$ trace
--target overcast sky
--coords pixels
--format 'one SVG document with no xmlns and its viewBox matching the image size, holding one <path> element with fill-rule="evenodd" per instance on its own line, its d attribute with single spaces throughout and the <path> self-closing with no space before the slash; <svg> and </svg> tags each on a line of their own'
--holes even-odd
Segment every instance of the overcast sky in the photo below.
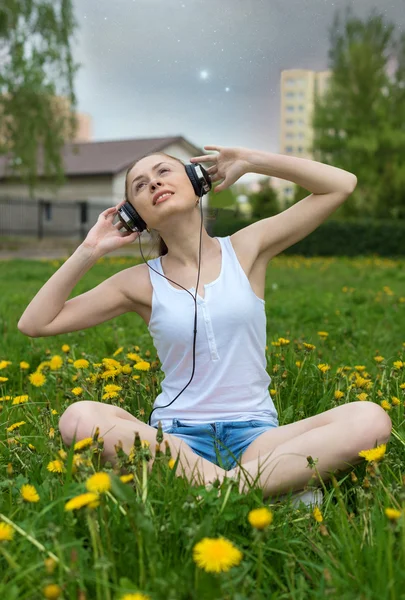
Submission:
<svg viewBox="0 0 405 600">
<path fill-rule="evenodd" d="M 94 140 L 106 140 L 181 135 L 200 147 L 210 144 L 241 146 L 279 153 L 280 74 L 283 69 L 296 68 L 323 70 L 328 68 L 329 30 L 337 10 L 343 19 L 345 6 L 350 5 L 355 15 L 365 20 L 375 9 L 396 26 L 396 36 L 405 30 L 405 0 L 97 0 L 74 0 L 75 14 L 79 27 L 76 37 L 74 57 L 82 66 L 76 76 L 75 85 L 79 110 L 92 114 Z"/>
</svg>

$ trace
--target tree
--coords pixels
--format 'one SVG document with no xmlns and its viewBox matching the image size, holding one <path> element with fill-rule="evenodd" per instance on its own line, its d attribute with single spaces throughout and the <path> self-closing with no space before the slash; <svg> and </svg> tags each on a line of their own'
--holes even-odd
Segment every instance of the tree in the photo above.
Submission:
<svg viewBox="0 0 405 600">
<path fill-rule="evenodd" d="M 249 201 L 252 207 L 252 218 L 255 219 L 255 218 L 259 219 L 272 216 L 278 213 L 281 209 L 277 193 L 274 188 L 270 187 L 269 184 L 268 179 L 263 179 L 259 180 L 260 190 L 251 194 L 250 193 Z"/>
<path fill-rule="evenodd" d="M 76 102 L 73 87 L 73 78 L 78 66 L 74 64 L 71 51 L 71 39 L 76 27 L 72 9 L 72 0 L 2 0 L 0 9 L 0 153 L 11 157 L 11 172 L 28 185 L 31 197 L 37 181 L 38 167 L 42 166 L 44 175 L 53 179 L 56 186 L 65 182 L 61 152 L 64 143 L 74 137 L 76 126 L 75 110 Z"/>
<path fill-rule="evenodd" d="M 332 73 L 327 91 L 322 97 L 316 96 L 313 121 L 314 139 L 312 150 L 315 159 L 353 172 L 358 178 L 357 187 L 350 200 L 339 209 L 339 213 L 346 216 L 355 215 L 382 217 L 405 217 L 405 163 L 403 159 L 405 148 L 405 33 L 396 41 L 393 36 L 394 25 L 386 22 L 383 17 L 374 13 L 364 22 L 351 16 L 351 11 L 349 6 L 346 12 L 346 22 L 341 26 L 339 15 L 335 17 L 331 30 L 330 69 Z M 396 67 L 394 77 L 389 71 Z"/>
</svg>

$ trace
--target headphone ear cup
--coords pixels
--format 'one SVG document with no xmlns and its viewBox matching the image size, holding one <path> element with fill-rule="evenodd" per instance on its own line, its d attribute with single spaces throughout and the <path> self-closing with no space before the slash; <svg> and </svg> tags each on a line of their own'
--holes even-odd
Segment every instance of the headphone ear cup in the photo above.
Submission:
<svg viewBox="0 0 405 600">
<path fill-rule="evenodd" d="M 140 232 L 144 231 L 147 227 L 147 225 L 134 208 L 129 202 L 125 202 L 118 210 L 118 216 L 121 221 L 125 227 L 129 231 L 136 231 Z"/>
<path fill-rule="evenodd" d="M 185 165 L 186 172 L 192 184 L 194 190 L 196 194 L 200 197 L 206 194 L 211 190 L 212 186 L 212 182 L 210 176 L 201 164 L 197 163 L 193 164 L 189 164 Z"/>
</svg>

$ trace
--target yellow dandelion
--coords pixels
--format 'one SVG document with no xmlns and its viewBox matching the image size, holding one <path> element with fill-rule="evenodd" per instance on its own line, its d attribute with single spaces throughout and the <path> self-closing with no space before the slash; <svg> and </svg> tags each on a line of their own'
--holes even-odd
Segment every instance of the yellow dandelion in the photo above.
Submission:
<svg viewBox="0 0 405 600">
<path fill-rule="evenodd" d="M 150 363 L 147 361 L 140 361 L 134 365 L 134 369 L 138 370 L 147 371 L 150 369 Z"/>
<path fill-rule="evenodd" d="M 122 390 L 122 386 L 117 385 L 113 384 L 108 384 L 104 386 L 104 391 L 107 392 L 116 392 Z"/>
<path fill-rule="evenodd" d="M 45 384 L 46 378 L 41 372 L 37 371 L 35 372 L 30 374 L 29 376 L 29 380 L 33 386 L 34 385 L 36 387 L 40 387 Z"/>
<path fill-rule="evenodd" d="M 168 462 L 168 465 L 170 469 L 173 469 L 175 465 L 176 462 L 175 459 L 171 458 Z"/>
<path fill-rule="evenodd" d="M 135 362 L 140 362 L 142 360 L 140 356 L 138 354 L 132 353 L 127 353 L 126 357 L 130 360 L 134 361 Z"/>
<path fill-rule="evenodd" d="M 296 361 L 295 364 L 297 367 L 301 367 L 301 361 Z"/>
<path fill-rule="evenodd" d="M 119 347 L 113 354 L 113 356 L 115 356 L 119 354 L 123 351 L 123 347 Z"/>
<path fill-rule="evenodd" d="M 367 368 L 363 365 L 358 365 L 354 367 L 357 371 L 361 372 L 365 370 Z"/>
<path fill-rule="evenodd" d="M 89 361 L 85 359 L 78 359 L 73 362 L 73 366 L 77 369 L 79 369 L 88 368 L 89 364 Z"/>
<path fill-rule="evenodd" d="M 393 405 L 395 405 L 396 406 L 401 404 L 401 403 L 400 399 L 394 396 L 392 396 L 391 400 Z"/>
<path fill-rule="evenodd" d="M 323 521 L 323 517 L 321 512 L 318 506 L 315 506 L 313 510 L 313 515 L 316 521 L 320 523 Z"/>
<path fill-rule="evenodd" d="M 272 523 L 273 519 L 273 513 L 268 508 L 264 507 L 262 508 L 254 509 L 249 512 L 248 516 L 248 520 L 251 525 L 255 528 L 261 530 L 265 529 L 267 527 Z"/>
<path fill-rule="evenodd" d="M 390 403 L 386 400 L 384 400 L 380 403 L 383 409 L 389 411 L 392 407 Z"/>
<path fill-rule="evenodd" d="M 57 565 L 56 561 L 53 558 L 49 557 L 44 559 L 44 563 L 46 570 L 48 574 L 52 574 L 54 571 Z"/>
<path fill-rule="evenodd" d="M 49 362 L 50 363 L 49 365 L 51 370 L 56 370 L 60 369 L 63 365 L 63 361 L 62 357 L 58 355 L 54 355 Z"/>
<path fill-rule="evenodd" d="M 122 372 L 125 374 L 130 374 L 132 371 L 132 366 L 127 364 L 122 367 Z"/>
<path fill-rule="evenodd" d="M 396 369 L 401 369 L 404 365 L 405 363 L 401 361 L 395 361 L 393 364 L 393 365 L 395 368 Z"/>
<path fill-rule="evenodd" d="M 0 370 L 4 369 L 8 366 L 12 364 L 12 362 L 10 361 L 5 360 L 1 360 L 0 363 Z"/>
<path fill-rule="evenodd" d="M 83 388 L 81 387 L 75 387 L 71 390 L 74 395 L 77 396 L 81 395 L 83 392 Z"/>
<path fill-rule="evenodd" d="M 61 348 L 62 351 L 66 353 L 69 352 L 70 348 L 71 347 L 67 344 L 63 344 Z"/>
<path fill-rule="evenodd" d="M 53 415 L 57 415 L 58 413 L 58 411 L 54 409 L 52 409 L 51 414 Z"/>
<path fill-rule="evenodd" d="M 278 341 L 281 346 L 287 345 L 290 344 L 290 340 L 289 340 L 281 337 L 277 339 L 279 340 Z"/>
<path fill-rule="evenodd" d="M 62 589 L 59 585 L 55 584 L 48 584 L 42 590 L 44 598 L 48 600 L 56 600 L 60 597 L 62 593 Z"/>
<path fill-rule="evenodd" d="M 6 428 L 6 430 L 10 432 L 18 428 L 24 424 L 26 424 L 26 422 L 25 421 L 21 421 L 13 424 Z"/>
<path fill-rule="evenodd" d="M 403 383 L 398 386 L 402 389 L 405 389 L 405 383 Z"/>
<path fill-rule="evenodd" d="M 107 370 L 100 374 L 99 377 L 101 379 L 106 379 L 113 378 L 119 375 L 121 370 L 119 369 L 110 369 L 112 370 Z"/>
<path fill-rule="evenodd" d="M 47 466 L 47 470 L 51 472 L 62 473 L 64 470 L 64 466 L 62 461 L 57 459 L 56 460 L 50 461 Z"/>
<path fill-rule="evenodd" d="M 91 492 L 87 492 L 73 498 L 66 503 L 64 510 L 67 511 L 79 509 L 87 505 L 90 508 L 94 508 L 98 506 L 100 502 L 99 495 L 95 493 Z"/>
<path fill-rule="evenodd" d="M 276 389 L 272 388 L 271 390 L 270 388 L 270 394 L 272 395 L 276 395 Z"/>
<path fill-rule="evenodd" d="M 377 356 L 376 357 L 375 355 L 374 360 L 379 363 L 383 361 L 384 359 L 384 357 L 379 355 Z"/>
<path fill-rule="evenodd" d="M 120 480 L 124 483 L 126 483 L 133 480 L 134 479 L 134 475 L 132 474 L 128 474 L 120 476 Z"/>
<path fill-rule="evenodd" d="M 356 398 L 360 401 L 366 401 L 369 395 L 364 392 L 361 393 L 356 395 Z"/>
<path fill-rule="evenodd" d="M 403 513 L 399 510 L 392 508 L 386 508 L 385 511 L 385 515 L 391 520 L 395 520 L 401 517 Z"/>
<path fill-rule="evenodd" d="M 76 374 L 71 377 L 71 381 L 73 382 L 77 381 L 78 377 L 78 374 Z"/>
<path fill-rule="evenodd" d="M 330 365 L 322 363 L 321 363 L 317 365 L 318 369 L 324 373 L 329 370 L 331 369 Z"/>
<path fill-rule="evenodd" d="M 22 485 L 22 486 L 20 491 L 21 495 L 25 501 L 32 503 L 38 502 L 40 499 L 38 493 L 33 485 L 27 484 Z"/>
<path fill-rule="evenodd" d="M 360 456 L 365 458 L 367 462 L 376 461 L 378 461 L 382 459 L 385 454 L 386 450 L 386 444 L 382 444 L 374 448 L 367 450 L 363 450 L 358 453 L 359 455 Z"/>
<path fill-rule="evenodd" d="M 103 394 L 102 398 L 103 400 L 107 399 L 111 399 L 119 396 L 120 395 L 116 392 L 108 392 L 104 394 Z"/>
<path fill-rule="evenodd" d="M 117 369 L 121 367 L 121 366 L 120 362 L 114 359 L 110 358 L 103 358 L 102 361 L 106 369 L 110 370 L 111 369 L 117 368 Z"/>
<path fill-rule="evenodd" d="M 132 377 L 133 380 L 138 380 L 140 379 L 140 375 L 135 375 L 133 376 Z"/>
<path fill-rule="evenodd" d="M 313 350 L 317 347 L 314 345 L 309 343 L 305 343 L 304 341 L 303 345 L 305 349 L 309 350 Z"/>
<path fill-rule="evenodd" d="M 105 472 L 98 472 L 93 475 L 87 479 L 86 484 L 86 489 L 90 492 L 99 493 L 103 493 L 111 489 L 111 479 L 109 474 Z"/>
<path fill-rule="evenodd" d="M 0 522 L 0 542 L 5 541 L 10 541 L 12 540 L 14 535 L 14 531 L 13 527 L 6 523 Z"/>
<path fill-rule="evenodd" d="M 229 541 L 224 538 L 209 538 L 205 537 L 193 547 L 193 558 L 199 568 L 203 569 L 207 572 L 225 572 L 234 566 L 238 565 L 241 561 L 243 556 L 241 552 Z"/>
<path fill-rule="evenodd" d="M 12 405 L 15 405 L 27 402 L 29 398 L 29 396 L 27 395 L 21 395 L 19 396 L 15 396 L 13 400 Z"/>
<path fill-rule="evenodd" d="M 8 377 L 4 377 L 0 376 L 0 383 L 2 383 L 8 381 L 9 379 Z"/>
<path fill-rule="evenodd" d="M 58 452 L 58 454 L 64 461 L 67 457 L 67 453 L 64 449 L 60 449 Z"/>
<path fill-rule="evenodd" d="M 74 451 L 79 451 L 90 446 L 93 442 L 93 438 L 92 437 L 88 437 L 81 440 L 80 440 L 74 444 Z"/>
<path fill-rule="evenodd" d="M 329 333 L 324 331 L 318 331 L 317 333 L 321 338 L 325 338 L 328 337 Z"/>
<path fill-rule="evenodd" d="M 50 427 L 48 434 L 49 438 L 54 439 L 55 433 L 55 429 L 52 427 Z"/>
<path fill-rule="evenodd" d="M 30 443 L 28 444 L 28 448 L 30 448 L 32 450 L 36 450 L 36 447 Z"/>
<path fill-rule="evenodd" d="M 26 370 L 27 369 L 31 366 L 30 365 L 29 363 L 25 361 L 21 361 L 19 367 L 20 365 L 20 369 Z"/>
<path fill-rule="evenodd" d="M 338 400 L 342 398 L 343 396 L 344 398 L 344 392 L 343 392 L 340 390 L 336 390 L 334 393 L 334 399 Z"/>
</svg>

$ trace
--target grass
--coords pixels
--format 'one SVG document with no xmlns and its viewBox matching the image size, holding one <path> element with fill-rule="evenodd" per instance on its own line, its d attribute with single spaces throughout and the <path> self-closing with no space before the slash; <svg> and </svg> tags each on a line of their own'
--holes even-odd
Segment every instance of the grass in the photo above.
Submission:
<svg viewBox="0 0 405 600">
<path fill-rule="evenodd" d="M 99 464 L 102 441 L 96 439 L 80 452 L 64 446 L 58 430 L 59 417 L 70 403 L 83 399 L 115 403 L 144 420 L 149 413 L 163 374 L 147 327 L 137 314 L 127 314 L 89 330 L 47 338 L 28 338 L 17 330 L 17 321 L 34 295 L 60 265 L 61 261 L 5 261 L 0 264 L 0 322 L 1 328 L 0 379 L 0 524 L 0 598 L 33 600 L 42 598 L 115 600 L 252 599 L 390 598 L 404 598 L 405 569 L 404 374 L 405 333 L 405 260 L 370 259 L 278 257 L 269 265 L 266 284 L 267 362 L 273 396 L 281 426 L 358 399 L 359 393 L 367 393 L 367 401 L 385 405 L 394 425 L 383 459 L 360 464 L 329 482 L 320 514 L 307 507 L 293 508 L 289 501 L 269 506 L 257 486 L 242 496 L 229 479 L 218 488 L 190 485 L 184 477 L 176 477 L 174 461 L 164 453 L 155 460 L 152 472 L 146 471 L 147 447 L 121 458 L 121 470 Z M 86 291 L 138 259 L 107 257 L 99 261 L 74 288 L 73 295 Z M 66 511 L 66 502 L 86 492 L 91 481 L 99 486 L 98 506 Z M 109 358 L 130 366 L 111 380 L 89 375 L 104 372 L 103 358 Z M 271 523 L 261 530 L 251 524 L 252 510 L 264 507 Z M 197 548 L 220 568 L 218 573 L 207 571 L 194 555 Z M 122 387 L 117 395 L 104 400 L 105 386 L 112 381 Z M 220 559 L 205 538 L 217 541 L 222 537 L 226 540 Z M 46 382 L 38 388 L 29 381 L 29 374 L 41 371 Z M 88 359 L 89 369 L 75 369 L 74 360 Z M 34 486 L 40 500 L 27 496 L 27 484 Z M 59 459 L 63 472 L 50 470 L 50 463 Z M 90 478 L 99 471 L 109 474 L 105 479 Z M 224 566 L 231 556 L 238 556 L 233 567 Z M 134 477 L 125 483 L 120 478 L 122 471 Z M 394 508 L 400 512 L 386 515 L 386 508 Z M 315 350 L 305 349 L 304 342 L 315 345 Z M 4 540 L 10 530 L 15 532 L 10 541 Z M 127 353 L 138 354 L 138 360 L 128 358 Z M 337 389 L 345 394 L 339 399 L 334 396 Z M 80 387 L 83 391 L 77 396 L 71 390 Z M 26 370 L 20 366 L 21 360 L 30 364 Z M 362 384 L 356 373 L 371 383 Z"/>
</svg>

